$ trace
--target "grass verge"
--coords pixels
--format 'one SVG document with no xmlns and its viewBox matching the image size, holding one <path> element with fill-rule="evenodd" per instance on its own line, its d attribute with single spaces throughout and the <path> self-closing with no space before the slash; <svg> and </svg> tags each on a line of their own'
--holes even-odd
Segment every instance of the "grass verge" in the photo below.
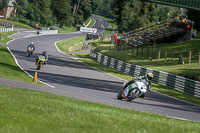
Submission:
<svg viewBox="0 0 200 133">
<path fill-rule="evenodd" d="M 0 43 L 4 43 L 5 45 L 8 41 L 13 40 L 7 36 L 9 36 L 17 32 L 15 31 L 11 31 L 7 32 L 0 32 L 1 36 Z"/>
<path fill-rule="evenodd" d="M 179 132 L 184 133 L 199 133 L 200 129 L 199 122 L 185 121 L 167 117 L 161 116 L 154 114 L 149 114 L 110 106 L 94 103 L 83 101 L 76 100 L 43 92 L 24 89 L 16 88 L 4 87 L 0 87 L 0 108 L 1 106 L 0 115 L 0 132 L 5 133 L 13 132 L 18 133 L 36 133 L 34 132 L 41 133 L 47 132 L 50 133 L 67 133 L 65 132 L 74 133 L 80 132 L 83 133 L 100 133 L 104 132 L 108 133 L 135 132 L 145 133 L 160 132 L 166 132 L 175 133 Z"/>
<path fill-rule="evenodd" d="M 92 27 L 95 23 L 95 20 L 92 16 L 91 18 L 91 22 L 88 26 L 88 28 Z"/>
<path fill-rule="evenodd" d="M 9 20 L 5 19 L 3 19 L 3 21 L 11 23 L 15 26 L 14 27 L 28 29 L 35 29 L 30 26 L 22 23 Z"/>
<path fill-rule="evenodd" d="M 80 57 L 79 61 L 83 63 L 88 65 L 89 66 L 105 72 L 121 78 L 127 80 L 131 80 L 133 77 L 120 72 L 116 70 L 112 69 L 97 62 L 89 58 L 89 53 L 82 54 L 74 53 L 73 53 Z M 151 88 L 154 90 L 161 93 L 186 101 L 196 104 L 200 105 L 200 98 L 195 97 L 188 94 L 183 93 L 169 88 L 154 84 L 155 85 Z M 69 47 L 68 48 L 69 43 L 71 47 L 72 46 L 77 43 L 82 41 L 81 40 L 81 39 L 77 37 L 76 37 L 72 39 L 77 41 L 75 42 L 71 41 L 70 39 L 64 40 L 58 43 L 57 45 L 60 50 L 65 52 L 69 54 L 71 53 L 68 51 L 67 51 Z M 93 43 L 92 42 L 90 47 L 99 47 L 99 45 L 103 46 L 103 47 L 108 45 L 110 46 L 109 42 L 107 41 L 108 42 L 103 42 L 103 44 Z M 118 54 L 116 54 L 119 56 L 122 56 Z"/>
<path fill-rule="evenodd" d="M 83 63 L 88 65 L 89 66 L 105 72 L 110 74 L 121 78 L 127 80 L 131 80 L 133 77 L 120 72 L 116 70 L 112 69 L 97 62 L 89 58 L 89 54 L 75 54 L 80 57 L 79 61 Z M 177 91 L 160 85 L 154 84 L 153 85 L 152 90 L 155 90 L 156 91 L 167 95 L 170 96 L 186 101 L 196 104 L 200 105 L 200 98 L 195 97 L 191 95 L 180 92 Z"/>
<path fill-rule="evenodd" d="M 143 47 L 143 55 L 142 52 L 142 48 L 139 48 L 138 56 L 136 53 L 137 53 L 137 49 L 135 47 L 133 50 L 133 55 L 131 50 L 129 47 L 129 51 L 122 48 L 123 49 L 119 51 L 113 46 L 110 51 L 109 49 L 110 45 L 106 42 L 103 43 L 105 44 L 97 49 L 97 50 L 103 54 L 117 59 L 122 60 L 131 64 L 142 66 L 148 68 L 154 69 L 154 70 L 167 72 L 178 75 L 197 80 L 200 80 L 200 69 L 198 65 L 200 44 L 199 46 L 200 40 L 190 40 L 192 41 L 187 41 L 179 43 L 167 44 L 157 45 L 154 51 L 155 51 L 154 56 L 154 58 L 151 62 L 147 57 L 148 49 L 149 51 L 149 56 L 152 56 L 151 49 L 153 47 Z M 185 64 L 178 64 L 179 57 L 181 52 L 182 52 Z M 189 59 L 189 53 L 190 49 L 192 52 L 191 62 L 190 67 L 188 63 Z M 160 59 L 158 59 L 158 52 L 160 48 Z M 166 60 L 165 59 L 165 55 L 167 55 Z M 172 60 L 172 54 L 173 56 L 173 63 Z M 98 44 L 101 45 L 103 44 Z"/>
<path fill-rule="evenodd" d="M 80 37 L 76 37 L 61 41 L 57 43 L 57 45 L 61 51 L 63 51 L 67 53 L 74 51 L 78 51 L 82 50 L 82 46 L 85 40 L 85 36 L 78 36 Z"/>
<path fill-rule="evenodd" d="M 73 32 L 77 32 L 77 28 L 75 27 L 69 27 L 63 26 L 62 28 L 58 28 L 60 34 Z"/>
<path fill-rule="evenodd" d="M 0 76 L 1 78 L 5 78 L 21 81 L 31 83 L 33 83 L 33 79 L 30 77 L 19 68 L 15 62 L 15 61 L 10 53 L 5 46 L 1 46 L 0 44 Z M 38 82 L 38 84 L 42 85 L 43 84 Z"/>
</svg>

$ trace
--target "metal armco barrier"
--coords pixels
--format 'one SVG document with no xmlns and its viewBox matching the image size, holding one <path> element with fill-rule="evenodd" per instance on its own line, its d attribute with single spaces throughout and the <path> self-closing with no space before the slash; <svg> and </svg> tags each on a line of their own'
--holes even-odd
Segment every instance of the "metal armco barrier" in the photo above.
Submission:
<svg viewBox="0 0 200 133">
<path fill-rule="evenodd" d="M 123 61 L 112 58 L 104 55 L 98 52 L 91 50 L 90 55 L 91 58 L 96 60 L 100 63 L 104 65 L 119 71 L 124 73 L 135 77 L 136 76 L 144 75 L 148 72 L 152 72 L 154 76 L 153 80 L 153 84 L 154 83 L 170 88 L 174 89 L 181 92 L 187 93 L 200 98 L 200 82 L 198 81 L 193 80 L 176 75 L 171 74 L 169 73 L 157 71 L 147 68 L 142 67 L 137 65 L 130 64 Z"/>
</svg>

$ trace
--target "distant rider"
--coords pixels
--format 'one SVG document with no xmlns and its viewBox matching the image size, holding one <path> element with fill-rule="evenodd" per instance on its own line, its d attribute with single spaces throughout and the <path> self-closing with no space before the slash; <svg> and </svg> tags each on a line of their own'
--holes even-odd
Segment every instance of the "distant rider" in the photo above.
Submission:
<svg viewBox="0 0 200 133">
<path fill-rule="evenodd" d="M 45 64 L 47 64 L 48 59 L 48 55 L 46 51 L 43 51 L 42 56 L 45 56 Z"/>
<path fill-rule="evenodd" d="M 144 76 L 140 76 L 133 79 L 124 85 L 122 89 L 123 93 L 123 97 L 127 98 L 126 97 L 124 94 L 124 91 L 128 86 L 132 84 L 136 81 L 141 80 L 139 81 L 143 81 L 143 83 L 147 86 L 147 90 L 150 90 L 150 88 L 152 84 L 153 74 L 152 73 L 148 73 Z M 144 98 L 145 96 L 145 94 L 142 94 L 140 97 Z"/>
<path fill-rule="evenodd" d="M 30 50 L 31 53 L 30 52 L 31 56 L 34 51 L 35 51 L 35 47 L 33 42 L 31 42 L 27 47 L 27 52 Z M 31 50 L 29 49 L 33 49 Z"/>
<path fill-rule="evenodd" d="M 46 51 L 42 51 L 44 52 L 39 56 L 38 57 L 36 60 L 36 64 L 38 64 L 41 58 L 42 60 L 43 58 L 43 64 L 47 64 L 48 59 L 48 55 Z"/>
</svg>

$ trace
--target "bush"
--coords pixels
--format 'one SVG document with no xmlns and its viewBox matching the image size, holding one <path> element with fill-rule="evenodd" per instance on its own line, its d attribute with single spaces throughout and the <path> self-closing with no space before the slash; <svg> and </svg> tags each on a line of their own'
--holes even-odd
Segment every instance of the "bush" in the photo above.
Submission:
<svg viewBox="0 0 200 133">
<path fill-rule="evenodd" d="M 11 18 L 12 21 L 19 22 L 19 18 Z"/>
<path fill-rule="evenodd" d="M 24 24 L 30 25 L 28 24 L 30 24 L 30 20 L 25 19 L 21 18 L 20 17 L 19 22 L 20 22 Z"/>
</svg>

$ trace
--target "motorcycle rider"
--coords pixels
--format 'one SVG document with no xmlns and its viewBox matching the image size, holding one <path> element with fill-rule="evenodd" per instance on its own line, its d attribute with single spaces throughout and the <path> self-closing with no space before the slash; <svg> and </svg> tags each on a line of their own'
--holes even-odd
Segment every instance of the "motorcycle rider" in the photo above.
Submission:
<svg viewBox="0 0 200 133">
<path fill-rule="evenodd" d="M 145 82 L 143 83 L 147 86 L 147 90 L 150 90 L 150 86 L 152 85 L 153 74 L 152 73 L 148 73 L 144 76 L 141 76 L 134 78 L 123 86 L 122 91 L 123 92 L 122 95 L 126 100 L 127 96 L 125 96 L 124 91 L 129 85 L 134 83 L 134 82 L 139 80 Z M 144 98 L 145 96 L 145 94 L 142 94 L 140 97 Z"/>
<path fill-rule="evenodd" d="M 45 56 L 45 60 L 44 64 L 47 64 L 48 59 L 48 55 L 46 51 L 42 51 L 44 52 L 40 55 Z"/>
<path fill-rule="evenodd" d="M 44 58 L 43 63 L 43 64 L 47 64 L 48 59 L 48 55 L 46 51 L 42 51 L 44 52 L 39 56 L 38 57 L 36 60 L 36 64 L 40 62 L 39 61 L 43 55 Z"/>
<path fill-rule="evenodd" d="M 33 55 L 32 54 L 35 50 L 34 42 L 31 42 L 27 47 L 27 53 L 29 49 L 33 49 L 34 50 L 30 51 L 31 53 L 29 54 Z"/>
</svg>

